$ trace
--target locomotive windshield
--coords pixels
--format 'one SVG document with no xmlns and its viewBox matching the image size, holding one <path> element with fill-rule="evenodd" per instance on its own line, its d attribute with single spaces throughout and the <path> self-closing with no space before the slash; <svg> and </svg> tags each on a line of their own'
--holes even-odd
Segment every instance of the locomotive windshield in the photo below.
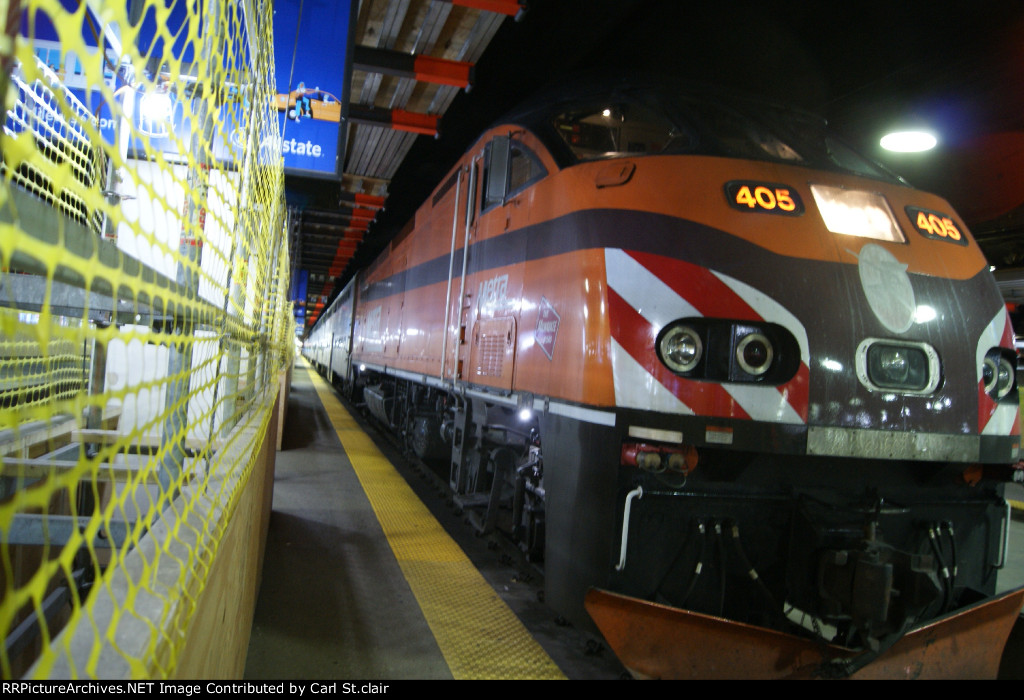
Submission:
<svg viewBox="0 0 1024 700">
<path fill-rule="evenodd" d="M 691 130 L 680 129 L 662 111 L 634 102 L 620 101 L 616 104 L 589 106 L 560 114 L 553 122 L 560 137 L 569 145 L 577 159 L 582 160 L 683 151 L 687 151 L 693 146 Z"/>
<path fill-rule="evenodd" d="M 559 111 L 550 123 L 577 161 L 642 155 L 688 153 L 797 164 L 820 169 L 839 171 L 899 183 L 899 178 L 859 155 L 827 132 L 824 121 L 799 112 L 765 104 L 705 97 L 674 97 L 668 100 L 653 92 L 636 91 L 627 93 L 619 92 L 604 101 L 594 100 Z"/>
</svg>

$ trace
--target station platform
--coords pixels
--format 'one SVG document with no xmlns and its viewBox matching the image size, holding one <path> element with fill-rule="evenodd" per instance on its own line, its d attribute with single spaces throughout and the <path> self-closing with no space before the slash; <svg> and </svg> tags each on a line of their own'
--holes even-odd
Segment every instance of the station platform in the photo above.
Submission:
<svg viewBox="0 0 1024 700">
<path fill-rule="evenodd" d="M 282 447 L 277 457 L 273 501 L 263 571 L 244 675 L 245 680 L 298 679 L 619 679 L 624 672 L 612 653 L 591 635 L 563 624 L 537 599 L 543 580 L 495 539 L 475 537 L 448 501 L 432 474 L 417 472 L 387 443 L 376 444 L 330 386 L 300 357 L 296 359 Z"/>
<path fill-rule="evenodd" d="M 277 456 L 273 501 L 261 585 L 250 639 L 244 679 L 249 680 L 569 679 L 614 680 L 629 675 L 596 634 L 567 625 L 540 601 L 543 577 L 500 539 L 474 536 L 435 475 L 408 462 L 395 447 L 377 437 L 303 358 L 296 357 L 282 447 Z M 1015 509 L 1009 558 L 997 581 L 999 590 L 1024 586 L 1024 517 Z M 1016 628 L 1003 658 L 1000 678 L 1024 678 L 1024 620 Z"/>
</svg>

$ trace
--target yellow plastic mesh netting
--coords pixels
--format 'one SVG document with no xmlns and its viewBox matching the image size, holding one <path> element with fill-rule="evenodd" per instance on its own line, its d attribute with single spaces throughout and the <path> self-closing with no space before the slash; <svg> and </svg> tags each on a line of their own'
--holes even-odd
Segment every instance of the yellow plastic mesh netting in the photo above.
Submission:
<svg viewBox="0 0 1024 700">
<path fill-rule="evenodd" d="M 280 146 L 273 94 L 272 6 L 268 0 L 120 0 L 0 0 L 0 84 L 4 113 L 0 198 L 0 624 L 5 641 L 0 662 L 3 677 L 160 677 L 172 675 L 218 548 L 266 433 L 282 369 L 290 365 L 295 325 L 286 299 L 289 268 Z"/>
</svg>

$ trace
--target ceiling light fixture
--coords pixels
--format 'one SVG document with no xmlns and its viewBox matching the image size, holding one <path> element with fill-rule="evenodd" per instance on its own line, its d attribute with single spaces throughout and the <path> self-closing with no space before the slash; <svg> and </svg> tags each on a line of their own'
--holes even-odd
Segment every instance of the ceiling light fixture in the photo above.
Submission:
<svg viewBox="0 0 1024 700">
<path fill-rule="evenodd" d="M 164 122 L 170 120 L 173 106 L 170 97 L 167 92 L 147 92 L 142 97 L 140 106 L 144 118 L 154 122 Z"/>
<path fill-rule="evenodd" d="M 887 134 L 880 139 L 880 144 L 884 149 L 895 152 L 921 152 L 930 150 L 937 145 L 937 139 L 934 134 L 923 131 L 901 131 Z"/>
</svg>

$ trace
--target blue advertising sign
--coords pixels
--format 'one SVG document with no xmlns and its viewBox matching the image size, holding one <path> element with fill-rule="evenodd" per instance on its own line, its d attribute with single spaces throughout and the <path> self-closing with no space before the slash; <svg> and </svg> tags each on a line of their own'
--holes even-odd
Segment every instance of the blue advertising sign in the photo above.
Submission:
<svg viewBox="0 0 1024 700">
<path fill-rule="evenodd" d="M 299 302 L 304 306 L 307 294 L 308 274 L 308 270 L 300 270 L 297 275 L 293 276 L 292 283 L 292 292 L 290 298 L 291 301 Z"/>
<path fill-rule="evenodd" d="M 341 101 L 345 83 L 352 8 L 351 0 L 278 0 L 274 3 L 275 103 L 279 117 L 280 145 L 287 174 L 340 178 Z M 129 150 L 159 150 L 170 155 L 190 149 L 191 117 L 196 105 L 191 104 L 191 86 L 181 79 L 172 84 L 161 76 L 150 76 L 154 84 L 145 93 L 133 89 L 121 90 L 113 70 L 120 56 L 104 46 L 109 58 L 104 78 L 108 95 L 115 94 L 134 124 Z M 31 26 L 36 53 L 99 119 L 102 135 L 109 144 L 115 141 L 115 116 L 103 93 L 87 83 L 77 56 L 63 47 L 56 31 L 43 13 L 30 23 L 25 9 L 22 20 L 22 31 Z M 186 38 L 194 35 L 189 26 L 193 20 L 184 2 L 173 1 L 164 20 L 173 43 L 168 44 L 157 34 L 155 13 L 149 12 L 142 18 L 136 38 L 137 48 L 149 57 L 154 67 L 167 57 L 188 62 L 194 59 L 196 48 Z M 217 131 L 213 134 L 213 158 L 219 162 L 238 158 L 242 134 Z M 218 122 L 223 125 L 241 124 L 240 104 L 229 102 L 219 108 Z M 159 118 L 149 117 L 142 101 L 156 92 L 167 101 Z M 86 47 L 97 47 L 97 38 L 82 29 Z M 68 12 L 75 12 L 79 0 L 59 0 Z M 232 24 L 232 31 L 244 31 L 242 24 Z"/>
<path fill-rule="evenodd" d="M 351 0 L 278 0 L 274 5 L 275 72 L 277 87 L 276 105 L 279 116 L 282 151 L 286 173 L 340 178 L 339 147 L 341 140 L 341 106 L 345 82 L 351 12 Z"/>
<path fill-rule="evenodd" d="M 88 82 L 78 55 L 65 48 L 57 31 L 45 13 L 37 13 L 29 23 L 28 11 L 24 10 L 21 23 L 22 34 L 31 27 L 34 53 L 99 121 L 100 132 L 107 143 L 114 144 L 116 119 L 123 115 L 132 121 L 132 132 L 128 144 L 128 151 L 160 150 L 166 154 L 182 153 L 190 148 L 191 129 L 190 116 L 198 104 L 191 104 L 190 92 L 195 81 L 180 79 L 173 84 L 161 74 L 148 76 L 152 83 L 145 91 L 121 84 L 114 71 L 121 57 L 107 44 L 102 48 L 107 55 L 104 69 L 105 92 Z M 193 38 L 189 31 L 190 17 L 184 2 L 173 2 L 164 20 L 165 26 L 175 42 L 169 46 L 158 36 L 154 12 L 145 13 L 136 36 L 136 48 L 150 58 L 150 63 L 157 67 L 165 57 L 188 62 L 194 60 Z M 217 129 L 213 132 L 212 155 L 216 161 L 235 160 L 238 154 L 241 135 Z M 241 124 L 240 109 L 238 102 L 229 102 L 219 108 L 219 114 L 212 116 L 221 124 Z M 82 40 L 88 49 L 98 49 L 99 36 L 86 30 L 83 23 Z M 155 95 L 163 99 L 162 110 L 154 117 L 146 107 L 147 99 Z M 77 0 L 59 0 L 67 13 L 75 12 L 79 4 Z M 110 94 L 118 104 L 116 111 L 112 108 Z"/>
</svg>

